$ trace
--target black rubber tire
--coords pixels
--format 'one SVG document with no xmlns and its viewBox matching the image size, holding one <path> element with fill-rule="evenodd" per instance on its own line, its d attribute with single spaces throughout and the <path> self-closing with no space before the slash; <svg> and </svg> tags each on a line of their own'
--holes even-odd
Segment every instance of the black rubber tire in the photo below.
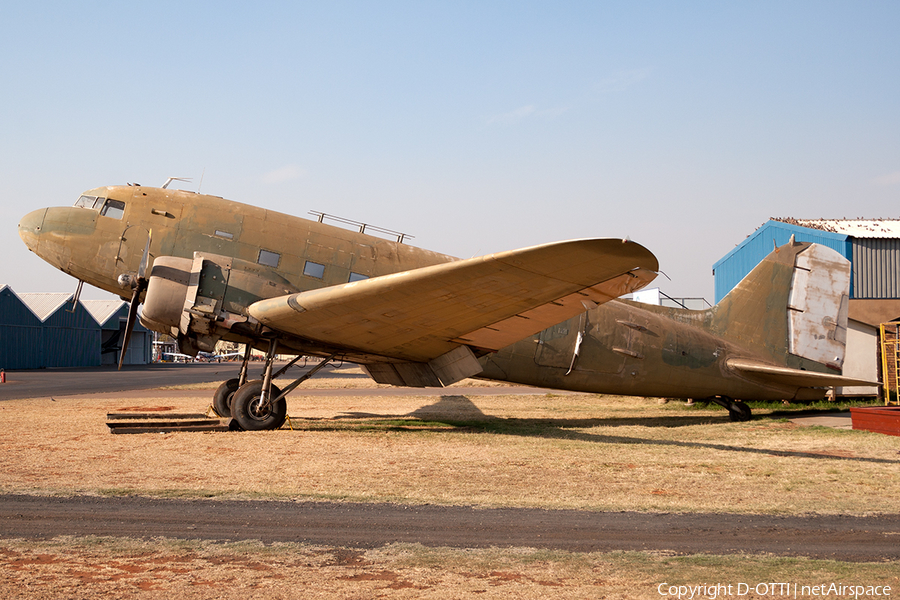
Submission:
<svg viewBox="0 0 900 600">
<path fill-rule="evenodd" d="M 232 397 L 239 387 L 239 379 L 234 378 L 226 381 L 219 386 L 215 392 L 213 398 L 213 408 L 217 415 L 223 418 L 228 418 L 232 417 L 231 410 Z"/>
<path fill-rule="evenodd" d="M 261 396 L 262 380 L 254 380 L 246 383 L 235 392 L 232 398 L 231 409 L 232 417 L 242 429 L 250 431 L 271 430 L 280 428 L 285 421 L 287 412 L 285 398 L 270 405 L 267 410 L 259 411 L 259 400 Z M 272 397 L 277 397 L 282 391 L 272 384 L 271 389 Z"/>
<path fill-rule="evenodd" d="M 746 422 L 752 420 L 752 412 L 750 407 L 742 401 L 734 401 L 729 408 L 729 417 L 731 421 L 738 422 Z"/>
</svg>

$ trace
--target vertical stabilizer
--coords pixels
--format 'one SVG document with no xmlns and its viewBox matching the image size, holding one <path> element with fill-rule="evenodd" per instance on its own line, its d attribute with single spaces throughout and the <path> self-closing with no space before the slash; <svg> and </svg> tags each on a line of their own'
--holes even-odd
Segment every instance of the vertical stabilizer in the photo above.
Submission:
<svg viewBox="0 0 900 600">
<path fill-rule="evenodd" d="M 801 243 L 793 241 L 776 249 L 764 259 L 712 310 L 711 328 L 719 335 L 777 364 L 817 370 L 826 367 L 839 370 L 843 364 L 846 341 L 850 279 L 850 262 L 834 250 L 818 244 Z M 807 361 L 818 363 L 824 367 L 816 367 Z"/>
</svg>

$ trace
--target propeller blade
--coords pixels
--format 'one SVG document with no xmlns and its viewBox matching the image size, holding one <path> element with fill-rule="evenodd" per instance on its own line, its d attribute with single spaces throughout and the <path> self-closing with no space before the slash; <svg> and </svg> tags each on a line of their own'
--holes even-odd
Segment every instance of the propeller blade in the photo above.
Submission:
<svg viewBox="0 0 900 600">
<path fill-rule="evenodd" d="M 137 312 L 140 301 L 140 296 L 147 287 L 149 283 L 145 276 L 149 260 L 149 253 L 152 235 L 152 229 L 148 233 L 148 238 L 138 271 L 133 295 L 129 306 L 129 310 L 126 324 L 125 335 L 122 344 L 118 365 L 118 370 L 121 370 L 130 341 L 137 318 Z"/>
<path fill-rule="evenodd" d="M 122 344 L 118 365 L 118 370 L 121 370 L 128 347 L 137 318 L 137 309 L 139 305 L 139 297 L 146 285 L 145 281 L 141 278 L 135 288 L 134 293 L 129 306 L 129 310 L 126 325 L 125 335 Z"/>
</svg>

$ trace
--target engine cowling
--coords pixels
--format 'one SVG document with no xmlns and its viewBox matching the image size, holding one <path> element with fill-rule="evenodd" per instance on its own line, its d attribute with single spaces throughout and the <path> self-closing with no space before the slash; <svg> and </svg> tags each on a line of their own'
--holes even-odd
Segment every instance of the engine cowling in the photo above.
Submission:
<svg viewBox="0 0 900 600">
<path fill-rule="evenodd" d="M 157 257 L 152 267 L 142 309 L 141 323 L 149 329 L 171 335 L 178 340 L 181 353 L 196 355 L 198 351 L 213 352 L 217 341 L 239 324 L 246 324 L 251 320 L 245 308 L 258 300 L 294 293 L 300 291 L 278 273 L 253 263 L 218 255 L 195 253 L 193 259 L 169 256 Z"/>
<path fill-rule="evenodd" d="M 147 291 L 144 299 L 140 322 L 147 328 L 163 333 L 169 333 L 171 329 L 179 327 L 190 283 L 191 270 L 193 261 L 189 259 L 167 256 L 156 258 L 152 267 Z"/>
</svg>

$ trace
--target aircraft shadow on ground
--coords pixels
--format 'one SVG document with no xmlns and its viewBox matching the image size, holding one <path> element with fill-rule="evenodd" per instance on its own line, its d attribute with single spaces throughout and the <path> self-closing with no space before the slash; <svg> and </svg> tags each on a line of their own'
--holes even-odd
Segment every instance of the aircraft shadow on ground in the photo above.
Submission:
<svg viewBox="0 0 900 600">
<path fill-rule="evenodd" d="M 409 413 L 396 415 L 360 412 L 346 412 L 333 419 L 338 421 L 356 419 L 384 421 L 386 428 L 405 429 L 397 420 L 409 420 L 409 426 L 419 431 L 425 429 L 448 432 L 457 431 L 465 432 L 480 431 L 499 434 L 558 439 L 567 439 L 606 444 L 641 444 L 738 452 L 773 456 L 861 462 L 881 464 L 900 464 L 900 460 L 860 457 L 848 457 L 821 453 L 767 449 L 713 443 L 658 439 L 590 433 L 577 430 L 598 427 L 642 426 L 670 428 L 706 424 L 712 425 L 731 422 L 726 414 L 721 417 L 699 416 L 629 417 L 574 419 L 537 418 L 533 419 L 497 417 L 485 414 L 468 397 L 460 395 L 445 395 L 433 404 L 419 408 Z M 416 420 L 421 421 L 421 426 L 416 424 Z"/>
</svg>

